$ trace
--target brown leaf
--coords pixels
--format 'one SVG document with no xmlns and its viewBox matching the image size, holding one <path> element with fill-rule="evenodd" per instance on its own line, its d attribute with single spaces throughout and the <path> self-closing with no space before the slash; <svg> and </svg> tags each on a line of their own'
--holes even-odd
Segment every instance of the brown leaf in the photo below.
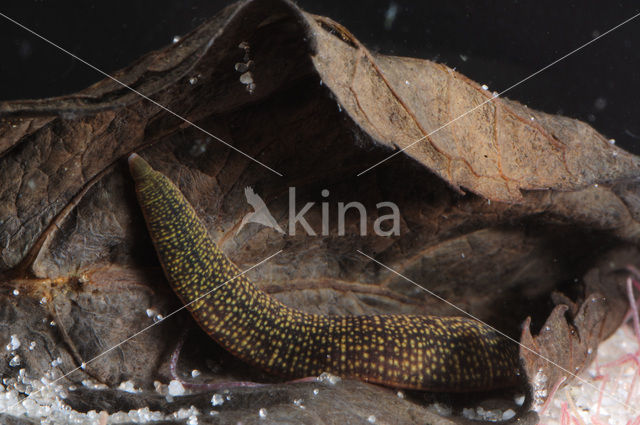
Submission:
<svg viewBox="0 0 640 425">
<path fill-rule="evenodd" d="M 115 75 L 119 80 L 285 176 L 281 177 L 111 80 L 101 81 L 75 95 L 52 99 L 0 103 L 0 268 L 5 286 L 21 288 L 21 301 L 2 322 L 24 317 L 58 321 L 58 327 L 39 329 L 49 349 L 35 352 L 26 363 L 34 373 L 43 373 L 53 357 L 60 355 L 66 371 L 153 322 L 146 309 L 167 315 L 178 305 L 162 277 L 137 204 L 123 158 L 135 150 L 179 185 L 224 251 L 244 270 L 281 248 L 284 253 L 249 274 L 259 286 L 289 305 L 311 312 L 339 314 L 406 313 L 459 314 L 422 290 L 357 253 L 363 251 L 467 311 L 528 344 L 568 370 L 585 365 L 599 342 L 619 326 L 624 299 L 615 283 L 621 277 L 605 266 L 614 257 L 619 268 L 634 260 L 639 232 L 638 158 L 612 145 L 585 123 L 532 110 L 508 99 L 491 99 L 492 94 L 448 67 L 424 60 L 372 54 L 344 28 L 329 19 L 307 14 L 285 0 L 267 0 L 236 3 L 173 45 L 147 55 Z M 153 332 L 132 340 L 69 378 L 78 382 L 88 374 L 112 385 L 129 378 L 150 390 L 155 379 L 168 377 L 168 356 L 180 332 L 191 320 L 153 327 Z M 197 348 L 183 360 L 204 371 L 203 379 L 269 379 L 223 354 L 199 332 L 191 332 Z M 254 223 L 240 225 L 252 208 L 245 201 L 245 186 L 254 188 L 286 234 Z M 384 238 L 372 232 L 375 220 L 389 211 L 375 205 L 393 201 L 400 210 L 400 235 Z M 521 354 L 531 380 L 542 370 L 546 390 L 560 375 L 559 369 L 524 350 Z M 361 237 L 359 215 L 347 213 L 344 236 L 339 232 L 337 203 L 356 201 L 365 205 L 367 234 Z M 290 187 L 295 187 L 296 213 L 308 202 L 315 203 L 304 216 L 316 234 L 289 225 Z M 393 412 L 408 423 L 423 423 L 424 407 L 396 399 Z M 12 331 L 30 339 L 34 328 L 15 324 L 0 334 L 7 340 Z M 248 54 L 254 87 L 249 85 L 236 65 L 245 63 Z M 358 177 L 364 170 L 404 147 L 405 151 Z M 327 204 L 329 232 L 323 232 L 323 203 Z M 312 410 L 327 419 L 329 409 L 320 403 Z M 362 417 L 364 410 L 352 409 L 344 418 Z M 305 390 L 286 389 L 294 397 L 303 397 Z M 356 387 L 355 398 L 367 385 L 347 383 Z M 399 416 L 404 407 L 421 412 Z M 37 304 L 42 295 L 51 300 L 44 306 Z M 13 298 L 7 293 L 2 302 L 11 306 Z M 328 423 L 340 423 L 339 411 Z"/>
<path fill-rule="evenodd" d="M 554 189 L 559 191 L 574 190 L 599 182 L 622 179 L 637 176 L 640 165 L 637 158 L 611 146 L 605 138 L 586 124 L 579 121 L 531 110 L 514 101 L 499 97 L 464 76 L 443 65 L 419 59 L 373 55 L 343 27 L 326 17 L 314 17 L 315 25 L 310 26 L 320 52 L 312 58 L 320 76 L 352 118 L 376 141 L 387 146 L 401 149 L 458 189 L 462 186 L 488 199 L 510 202 L 522 201 L 522 190 Z"/>
</svg>

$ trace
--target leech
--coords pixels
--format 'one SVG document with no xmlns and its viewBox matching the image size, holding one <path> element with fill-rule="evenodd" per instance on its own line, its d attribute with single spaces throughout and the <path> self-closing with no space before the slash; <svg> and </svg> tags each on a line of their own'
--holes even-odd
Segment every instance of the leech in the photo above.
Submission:
<svg viewBox="0 0 640 425">
<path fill-rule="evenodd" d="M 397 388 L 451 392 L 481 391 L 513 386 L 519 384 L 518 347 L 490 328 L 474 320 L 462 317 L 442 317 L 423 315 L 375 315 L 345 316 L 309 314 L 284 305 L 253 285 L 213 242 L 192 207 L 179 190 L 167 177 L 154 170 L 139 155 L 131 154 L 129 163 L 136 187 L 137 196 L 159 259 L 169 283 L 200 326 L 225 349 L 243 361 L 267 372 L 293 379 L 319 375 L 323 372 Z M 203 295 L 219 286 L 217 290 L 199 299 Z"/>
</svg>

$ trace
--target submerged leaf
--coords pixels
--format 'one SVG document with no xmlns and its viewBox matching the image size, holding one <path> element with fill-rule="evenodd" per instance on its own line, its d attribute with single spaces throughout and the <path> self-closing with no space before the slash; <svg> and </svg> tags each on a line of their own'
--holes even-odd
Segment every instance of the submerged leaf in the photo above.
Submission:
<svg viewBox="0 0 640 425">
<path fill-rule="evenodd" d="M 150 53 L 116 75 L 118 79 L 220 139 L 223 143 L 107 78 L 77 94 L 53 99 L 0 103 L 0 265 L 6 287 L 19 287 L 23 300 L 10 310 L 11 295 L 3 295 L 6 328 L 1 335 L 8 341 L 12 331 L 27 339 L 39 332 L 49 348 L 29 357 L 27 369 L 41 375 L 56 353 L 62 353 L 64 371 L 84 362 L 177 308 L 177 298 L 169 293 L 143 222 L 123 159 L 134 150 L 174 181 L 193 204 L 214 239 L 242 270 L 282 248 L 282 255 L 248 274 L 260 287 L 290 306 L 320 314 L 409 313 L 447 315 L 460 313 L 407 280 L 368 260 L 359 250 L 515 338 L 571 372 L 586 365 L 599 342 L 619 326 L 624 298 L 618 287 L 621 267 L 637 258 L 634 246 L 640 237 L 639 158 L 617 148 L 585 123 L 528 109 L 515 101 L 499 98 L 453 70 L 430 61 L 372 54 L 346 29 L 327 18 L 307 14 L 286 0 L 266 0 L 235 3 L 172 46 Z M 192 322 L 185 315 L 182 322 L 164 323 L 68 377 L 77 383 L 89 375 L 112 386 L 131 378 L 148 391 L 157 379 L 168 380 L 169 354 L 182 328 Z M 403 423 L 424 423 L 426 408 L 358 383 L 345 383 L 336 394 L 288 413 L 293 422 L 340 423 L 369 414 Z M 200 379 L 270 379 L 226 355 L 200 332 L 194 332 L 183 361 L 204 372 Z M 524 349 L 520 353 L 530 380 L 544 374 L 546 389 L 560 378 L 562 370 Z M 399 209 L 398 235 L 379 236 L 374 224 L 389 211 L 378 204 L 392 201 Z M 285 397 L 309 399 L 310 386 L 285 386 L 268 397 L 268 411 Z M 233 404 L 226 413 L 231 418 L 244 417 L 262 397 L 262 389 L 246 389 L 247 405 Z M 260 196 L 270 213 L 269 220 L 243 220 L 256 210 L 247 203 L 246 193 Z M 55 328 L 13 323 L 15 316 L 58 321 Z M 360 202 L 365 212 L 352 210 L 340 221 L 339 203 Z M 311 232 L 291 218 L 312 202 L 304 217 Z M 95 403 L 109 405 L 113 394 L 106 390 Z M 343 392 L 351 404 L 334 409 Z M 158 402 L 160 411 L 173 411 L 171 403 Z M 69 397 L 73 406 L 83 407 L 78 397 Z M 43 306 L 37 303 L 44 296 L 51 300 Z M 283 178 L 250 158 L 276 170 Z M 605 269 L 614 257 L 616 268 Z"/>
</svg>

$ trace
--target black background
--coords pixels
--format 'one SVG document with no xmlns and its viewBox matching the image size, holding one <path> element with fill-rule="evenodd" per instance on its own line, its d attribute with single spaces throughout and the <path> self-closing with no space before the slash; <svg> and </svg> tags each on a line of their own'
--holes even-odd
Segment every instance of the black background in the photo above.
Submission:
<svg viewBox="0 0 640 425">
<path fill-rule="evenodd" d="M 603 2 L 589 1 L 561 2 L 540 1 L 480 2 L 475 0 L 437 1 L 364 0 L 352 1 L 341 0 L 321 1 L 302 0 L 297 3 L 307 11 L 328 16 L 342 23 L 372 50 L 389 54 L 426 58 L 445 63 L 494 91 L 501 91 L 639 12 L 638 2 Z M 186 0 L 77 2 L 44 0 L 27 0 L 0 5 L 0 11 L 58 44 L 106 72 L 112 72 L 125 66 L 144 53 L 171 43 L 173 37 L 190 31 L 231 2 L 218 0 Z M 559 113 L 586 121 L 622 147 L 640 154 L 640 21 L 639 17 L 509 92 L 506 96 L 550 113 Z M 0 100 L 47 97 L 72 93 L 103 78 L 100 74 L 6 20 L 0 16 Z M 385 16 L 393 4 L 398 10 L 394 21 L 385 23 Z"/>
</svg>

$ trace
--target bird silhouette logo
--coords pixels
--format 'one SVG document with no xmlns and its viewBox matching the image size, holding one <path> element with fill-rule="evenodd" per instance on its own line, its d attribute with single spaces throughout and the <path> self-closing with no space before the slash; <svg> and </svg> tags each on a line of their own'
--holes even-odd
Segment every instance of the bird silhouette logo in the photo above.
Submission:
<svg viewBox="0 0 640 425">
<path fill-rule="evenodd" d="M 249 213 L 244 216 L 238 229 L 236 232 L 237 235 L 245 225 L 249 223 L 256 223 L 272 228 L 281 233 L 285 233 L 278 224 L 273 216 L 270 212 L 262 198 L 250 187 L 245 187 L 245 196 L 248 204 L 253 207 L 254 211 Z"/>
</svg>

